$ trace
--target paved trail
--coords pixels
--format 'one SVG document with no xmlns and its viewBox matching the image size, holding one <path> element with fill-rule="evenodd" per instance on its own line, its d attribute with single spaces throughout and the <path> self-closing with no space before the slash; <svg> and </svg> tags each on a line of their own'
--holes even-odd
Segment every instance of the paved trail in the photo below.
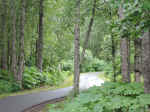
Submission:
<svg viewBox="0 0 150 112">
<path fill-rule="evenodd" d="M 67 96 L 68 94 L 72 89 L 72 87 L 66 87 L 68 88 L 59 89 L 52 91 L 48 91 L 36 93 L 23 95 L 15 96 L 10 96 L 4 99 L 0 100 L 0 112 L 21 112 L 26 109 L 34 105 L 36 105 L 49 100 L 55 99 L 61 97 Z M 85 74 L 81 75 L 80 80 L 81 84 L 80 82 L 80 88 L 81 90 L 86 89 L 95 85 L 98 86 L 100 86 L 103 82 L 104 84 L 104 81 L 98 78 L 99 72 L 95 72 L 97 73 L 83 73 Z"/>
<path fill-rule="evenodd" d="M 80 89 L 87 89 L 93 86 L 100 86 L 103 82 L 104 84 L 104 80 L 100 79 L 99 79 L 98 75 L 100 75 L 100 73 L 98 72 L 91 73 L 93 72 L 89 73 L 82 73 L 84 74 L 80 76 Z"/>
</svg>

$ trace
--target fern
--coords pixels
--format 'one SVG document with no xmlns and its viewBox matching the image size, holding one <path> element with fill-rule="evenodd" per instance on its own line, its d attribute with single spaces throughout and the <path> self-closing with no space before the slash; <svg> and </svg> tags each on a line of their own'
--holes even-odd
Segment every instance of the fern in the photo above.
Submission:
<svg viewBox="0 0 150 112">
<path fill-rule="evenodd" d="M 55 111 L 55 109 L 52 111 L 50 110 L 49 112 L 146 112 L 147 109 L 150 104 L 150 95 L 148 94 L 144 94 L 144 92 L 143 85 L 138 83 L 130 83 L 128 84 L 124 83 L 120 83 L 106 82 L 100 87 L 93 87 L 85 91 L 80 94 L 72 101 L 66 102 L 64 106 L 64 109 L 59 111 Z"/>
</svg>

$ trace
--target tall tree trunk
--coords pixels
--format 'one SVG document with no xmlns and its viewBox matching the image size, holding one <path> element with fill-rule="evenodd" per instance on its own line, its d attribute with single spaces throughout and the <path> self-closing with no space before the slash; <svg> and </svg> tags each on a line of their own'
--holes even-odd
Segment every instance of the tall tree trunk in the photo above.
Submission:
<svg viewBox="0 0 150 112">
<path fill-rule="evenodd" d="M 136 39 L 134 41 L 135 52 L 134 61 L 134 65 L 135 79 L 136 82 L 141 82 L 141 61 L 142 63 L 141 54 L 141 43 L 142 45 L 141 41 L 142 42 L 140 38 Z"/>
<path fill-rule="evenodd" d="M 11 47 L 12 49 L 11 45 L 11 41 L 10 36 L 8 36 L 7 49 L 7 63 L 8 69 L 10 72 L 11 62 Z M 9 31 L 8 30 L 8 32 L 9 32 Z"/>
<path fill-rule="evenodd" d="M 80 76 L 80 51 L 79 53 L 80 49 L 80 0 L 76 0 L 76 17 L 75 30 L 74 45 L 75 45 L 74 54 L 74 96 L 76 96 L 79 92 L 79 84 L 80 80 L 79 82 Z"/>
<path fill-rule="evenodd" d="M 37 41 L 37 49 L 36 53 L 37 51 L 36 61 L 36 65 L 37 67 L 40 71 L 41 73 L 42 71 L 43 57 L 42 58 L 43 48 L 43 14 L 44 16 L 43 8 L 44 8 L 43 4 L 44 0 L 40 0 L 39 5 L 40 3 L 39 10 L 39 37 Z"/>
<path fill-rule="evenodd" d="M 21 16 L 20 23 L 21 21 L 20 26 L 20 31 L 19 46 L 19 52 L 18 67 L 17 80 L 21 87 L 22 85 L 22 76 L 24 69 L 24 32 L 25 18 L 25 0 L 21 0 Z"/>
<path fill-rule="evenodd" d="M 7 70 L 10 70 L 10 50 L 11 52 L 10 48 L 11 50 L 10 43 L 10 39 L 8 35 L 8 37 L 7 41 L 8 39 L 7 44 Z"/>
<path fill-rule="evenodd" d="M 90 22 L 88 26 L 88 31 L 87 29 L 86 35 L 83 46 L 83 49 L 81 55 L 81 59 L 80 63 L 81 65 L 84 59 L 85 52 L 88 46 L 88 42 L 90 38 L 90 33 L 91 35 L 92 28 L 94 21 L 95 14 L 96 4 L 96 0 L 94 0 L 92 11 L 92 16 L 90 20 Z"/>
<path fill-rule="evenodd" d="M 16 53 L 16 12 L 15 3 L 16 5 L 15 0 L 10 0 L 12 1 L 11 4 L 11 10 L 12 24 L 12 32 L 11 47 L 11 51 L 12 49 L 11 54 L 11 68 L 10 69 L 14 76 L 17 81 L 17 69 L 16 71 L 17 67 L 16 69 L 17 64 Z"/>
<path fill-rule="evenodd" d="M 2 7 L 1 22 L 2 22 L 1 25 L 1 40 L 2 38 L 1 43 L 1 55 L 2 53 L 1 58 L 1 69 L 7 70 L 7 44 L 6 29 L 6 22 L 7 8 L 7 1 L 6 0 L 2 0 Z"/>
<path fill-rule="evenodd" d="M 121 67 L 121 71 L 123 78 L 123 82 L 130 82 L 130 43 L 128 39 L 126 38 L 121 38 L 121 52 L 120 50 L 121 54 L 121 62 L 122 60 L 121 65 L 122 63 Z"/>
<path fill-rule="evenodd" d="M 112 45 L 112 58 L 113 72 L 113 81 L 116 82 L 116 65 L 115 61 L 116 55 L 116 51 L 115 42 L 113 34 L 111 37 Z"/>
<path fill-rule="evenodd" d="M 121 71 L 123 78 L 123 82 L 130 82 L 130 42 L 128 38 L 122 37 L 121 36 L 120 45 L 121 61 Z M 120 6 L 119 11 L 119 15 L 120 19 L 123 19 L 124 17 L 123 13 L 123 9 L 122 6 Z"/>
<path fill-rule="evenodd" d="M 142 70 L 142 74 L 144 77 L 144 85 L 145 93 L 150 93 L 150 31 L 146 32 L 145 31 L 142 41 L 142 67 L 143 65 Z"/>
</svg>

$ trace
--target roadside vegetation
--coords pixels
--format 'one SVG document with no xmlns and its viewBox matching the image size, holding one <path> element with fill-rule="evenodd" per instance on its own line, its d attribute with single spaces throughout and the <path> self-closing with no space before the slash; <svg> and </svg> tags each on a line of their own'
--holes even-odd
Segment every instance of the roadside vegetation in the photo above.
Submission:
<svg viewBox="0 0 150 112">
<path fill-rule="evenodd" d="M 47 112 L 149 112 L 150 99 L 150 95 L 148 94 L 144 94 L 144 88 L 143 84 L 135 83 L 125 84 L 127 83 L 120 83 L 106 82 L 100 87 L 96 87 L 96 86 L 89 89 L 80 93 L 78 96 L 73 99 L 68 98 L 66 101 L 54 104 L 50 104 L 47 106 L 49 109 L 49 111 L 44 111 Z"/>
<path fill-rule="evenodd" d="M 65 88 L 66 87 L 72 86 L 73 83 L 73 75 L 71 74 L 70 75 L 67 75 L 67 77 L 65 77 L 65 79 L 62 80 L 62 79 L 60 80 L 61 82 L 58 83 L 58 84 L 50 85 L 48 84 L 47 83 L 45 84 L 44 83 L 42 85 L 39 86 L 35 86 L 31 88 L 25 88 L 25 89 L 21 89 L 18 87 L 18 89 L 15 90 L 14 88 L 15 88 L 14 85 L 12 83 L 5 85 L 5 88 L 4 88 L 4 86 L 1 87 L 1 94 L 0 94 L 0 99 L 4 98 L 9 96 L 25 95 L 25 94 L 31 94 L 31 93 L 33 94 L 34 93 L 42 92 L 43 91 L 55 90 L 60 88 Z M 6 86 L 10 86 L 10 88 L 6 87 Z M 64 72 L 63 72 L 63 76 L 64 76 Z M 7 88 L 6 90 L 5 88 Z M 9 83 L 9 82 L 6 82 Z M 12 90 L 10 91 L 10 90 Z M 29 82 L 28 83 L 29 83 Z M 17 86 L 17 85 L 16 86 Z M 3 90 L 3 91 L 2 91 Z"/>
</svg>

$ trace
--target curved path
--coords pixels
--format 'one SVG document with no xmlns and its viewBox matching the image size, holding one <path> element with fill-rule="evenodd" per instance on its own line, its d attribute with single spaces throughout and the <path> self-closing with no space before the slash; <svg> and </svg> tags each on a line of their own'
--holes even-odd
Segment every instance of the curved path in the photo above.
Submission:
<svg viewBox="0 0 150 112">
<path fill-rule="evenodd" d="M 51 100 L 62 97 L 67 96 L 72 89 L 72 87 L 66 87 L 68 88 L 59 89 L 52 91 L 48 91 L 37 93 L 23 95 L 15 96 L 10 96 L 1 100 L 0 101 L 0 112 L 21 112 L 26 109 L 34 105 L 40 104 L 40 103 Z M 80 89 L 83 90 L 88 88 L 94 86 L 94 85 L 99 86 L 103 83 L 104 83 L 104 81 L 100 79 L 99 79 L 98 75 L 101 73 L 97 72 L 95 73 L 83 73 L 85 74 L 81 75 L 80 80 Z"/>
</svg>

